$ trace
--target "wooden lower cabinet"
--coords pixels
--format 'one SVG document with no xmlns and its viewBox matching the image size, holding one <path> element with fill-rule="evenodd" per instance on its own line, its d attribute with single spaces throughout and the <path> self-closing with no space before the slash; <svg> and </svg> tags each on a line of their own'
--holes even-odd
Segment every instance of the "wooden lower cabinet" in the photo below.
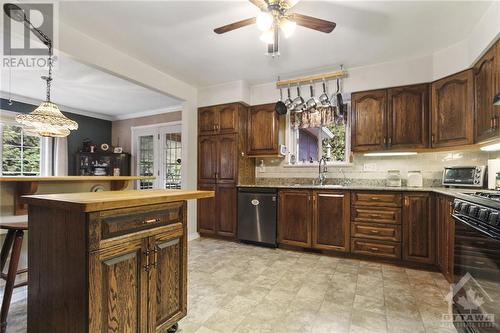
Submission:
<svg viewBox="0 0 500 333">
<path fill-rule="evenodd" d="M 279 192 L 278 234 L 278 243 L 283 244 L 304 247 L 311 247 L 312 243 L 311 239 L 312 219 L 312 191 L 306 190 L 285 190 Z"/>
<path fill-rule="evenodd" d="M 103 210 L 87 212 L 69 208 L 30 206 L 30 231 L 39 237 L 30 239 L 30 285 L 28 289 L 28 332 L 34 333 L 101 332 L 164 333 L 187 314 L 187 206 L 185 201 L 149 205 L 146 200 L 142 206 L 115 209 L 111 207 Z M 110 232 L 111 226 L 115 232 Z"/>
<path fill-rule="evenodd" d="M 453 218 L 451 205 L 453 201 L 453 198 L 441 195 L 436 198 L 436 212 L 437 234 L 437 264 L 440 270 L 449 282 L 453 282 L 454 245 L 454 232 L 455 226 Z"/>
<path fill-rule="evenodd" d="M 436 235 L 436 231 L 433 214 L 434 208 L 434 202 L 432 193 L 420 192 L 406 193 L 403 196 L 404 201 L 403 212 L 403 260 L 411 262 L 426 264 L 435 264 L 436 257 L 435 253 Z"/>
<path fill-rule="evenodd" d="M 350 199 L 349 192 L 337 191 L 283 190 L 279 193 L 278 241 L 278 243 L 283 244 L 323 250 L 332 250 L 344 252 L 349 252 L 350 244 Z"/>
<path fill-rule="evenodd" d="M 198 200 L 197 205 L 197 214 L 198 232 L 204 235 L 216 235 L 228 238 L 232 238 L 236 237 L 237 227 L 237 189 L 235 185 L 231 184 L 198 184 L 198 189 L 215 191 L 215 197 L 213 198 Z"/>
<path fill-rule="evenodd" d="M 348 192 L 335 192 L 323 191 L 313 193 L 313 214 L 312 237 L 312 247 L 318 249 L 333 250 L 345 252 L 349 252 L 350 246 L 350 197 Z"/>
</svg>

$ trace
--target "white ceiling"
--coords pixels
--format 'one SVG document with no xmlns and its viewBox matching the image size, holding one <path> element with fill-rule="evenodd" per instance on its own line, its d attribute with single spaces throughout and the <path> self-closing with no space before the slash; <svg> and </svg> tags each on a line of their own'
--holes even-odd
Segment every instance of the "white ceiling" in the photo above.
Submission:
<svg viewBox="0 0 500 333">
<path fill-rule="evenodd" d="M 60 19 L 85 33 L 180 79 L 199 86 L 204 86 L 238 80 L 245 80 L 252 84 L 273 81 L 280 73 L 283 77 L 325 68 L 335 68 L 342 63 L 348 68 L 426 55 L 462 40 L 466 37 L 491 3 L 484 1 L 311 1 L 304 0 L 295 7 L 294 11 L 337 22 L 337 27 L 332 34 L 326 34 L 299 27 L 293 37 L 281 43 L 282 57 L 274 60 L 264 55 L 265 47 L 258 37 L 259 32 L 256 26 L 250 26 L 222 35 L 213 34 L 213 28 L 257 15 L 259 10 L 247 1 L 228 1 L 73 1 L 60 3 Z"/>
<path fill-rule="evenodd" d="M 179 107 L 182 103 L 177 99 L 143 87 L 90 66 L 78 62 L 66 56 L 59 56 L 54 71 L 54 79 L 52 83 L 51 96 L 53 101 L 69 111 L 85 113 L 85 111 L 114 118 L 152 113 L 164 112 L 175 107 Z M 12 70 L 11 93 L 18 96 L 26 97 L 36 102 L 45 99 L 45 83 L 39 76 L 47 75 L 46 71 L 22 70 Z M 7 97 L 9 90 L 9 70 L 1 69 L 1 85 L 2 97 Z"/>
</svg>

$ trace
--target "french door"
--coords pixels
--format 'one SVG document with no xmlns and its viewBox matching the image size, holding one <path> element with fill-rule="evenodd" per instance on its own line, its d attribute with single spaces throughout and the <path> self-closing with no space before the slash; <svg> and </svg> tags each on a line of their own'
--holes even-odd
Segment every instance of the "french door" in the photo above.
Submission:
<svg viewBox="0 0 500 333">
<path fill-rule="evenodd" d="M 174 124 L 172 125 L 164 125 L 152 127 L 136 127 L 132 129 L 133 135 L 133 153 L 135 164 L 135 174 L 141 176 L 154 176 L 155 180 L 141 180 L 136 182 L 136 188 L 141 189 L 149 189 L 153 188 L 166 189 L 176 189 L 181 188 L 181 155 L 182 151 L 181 128 L 181 124 Z"/>
</svg>

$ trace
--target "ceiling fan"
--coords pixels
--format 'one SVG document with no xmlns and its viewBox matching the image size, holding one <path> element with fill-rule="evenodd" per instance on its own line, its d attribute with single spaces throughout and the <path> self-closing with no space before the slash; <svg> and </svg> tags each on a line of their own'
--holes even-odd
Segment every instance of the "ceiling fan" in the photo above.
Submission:
<svg viewBox="0 0 500 333">
<path fill-rule="evenodd" d="M 262 12 L 256 17 L 250 18 L 236 22 L 214 29 L 214 33 L 221 34 L 256 23 L 259 29 L 263 32 L 260 39 L 268 45 L 268 53 L 274 56 L 278 54 L 279 31 L 281 30 L 286 39 L 294 33 L 297 24 L 298 25 L 325 33 L 329 33 L 333 31 L 337 23 L 317 18 L 296 13 L 289 13 L 289 10 L 297 4 L 300 0 L 248 0 L 253 4 L 259 8 Z"/>
</svg>

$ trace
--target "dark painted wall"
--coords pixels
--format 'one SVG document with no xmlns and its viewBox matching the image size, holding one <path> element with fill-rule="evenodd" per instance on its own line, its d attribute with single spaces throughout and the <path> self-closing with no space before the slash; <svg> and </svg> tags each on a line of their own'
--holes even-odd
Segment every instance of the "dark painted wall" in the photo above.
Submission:
<svg viewBox="0 0 500 333">
<path fill-rule="evenodd" d="M 68 175 L 76 175 L 75 154 L 81 147 L 82 141 L 87 138 L 91 139 L 96 144 L 106 143 L 111 144 L 111 121 L 104 120 L 76 114 L 67 112 L 63 112 L 67 117 L 75 121 L 79 124 L 78 130 L 74 131 L 67 137 L 68 143 Z M 20 102 L 14 101 L 13 105 L 9 105 L 7 100 L 2 98 L 0 101 L 0 109 L 22 113 L 28 113 L 34 110 L 37 106 Z"/>
</svg>

